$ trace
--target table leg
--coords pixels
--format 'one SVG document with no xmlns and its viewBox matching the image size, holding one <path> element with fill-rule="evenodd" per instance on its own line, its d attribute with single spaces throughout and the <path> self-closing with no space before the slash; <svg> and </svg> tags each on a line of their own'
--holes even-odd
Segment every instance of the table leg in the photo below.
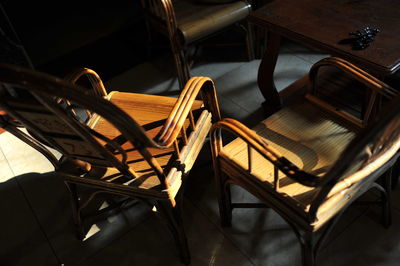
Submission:
<svg viewBox="0 0 400 266">
<path fill-rule="evenodd" d="M 266 101 L 262 105 L 267 115 L 271 114 L 275 112 L 281 108 L 282 103 L 277 90 L 274 83 L 273 76 L 279 52 L 280 46 L 281 37 L 277 34 L 272 32 L 268 32 L 268 38 L 267 47 L 260 64 L 258 72 L 258 85 L 260 90 Z"/>
</svg>

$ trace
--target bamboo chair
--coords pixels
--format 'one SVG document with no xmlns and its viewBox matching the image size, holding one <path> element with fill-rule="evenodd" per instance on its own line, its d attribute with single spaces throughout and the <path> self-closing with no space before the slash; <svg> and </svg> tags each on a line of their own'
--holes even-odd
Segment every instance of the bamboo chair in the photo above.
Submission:
<svg viewBox="0 0 400 266">
<path fill-rule="evenodd" d="M 158 96 L 114 91 L 107 94 L 102 82 L 98 75 L 92 70 L 83 69 L 72 74 L 67 81 L 44 74 L 8 65 L 0 65 L 0 108 L 6 111 L 7 115 L 2 116 L 2 126 L 45 155 L 54 165 L 58 174 L 62 176 L 71 194 L 74 219 L 79 238 L 83 240 L 86 230 L 81 211 L 95 198 L 104 193 L 137 199 L 155 207 L 158 214 L 165 219 L 179 249 L 182 262 L 189 265 L 190 257 L 181 217 L 182 184 L 201 149 L 212 124 L 220 119 L 220 115 L 213 83 L 209 78 L 195 77 L 189 80 L 179 98 Z M 61 153 L 63 157 L 59 161 L 38 141 L 16 129 L 21 123 L 38 138 Z M 95 90 L 88 90 L 73 83 L 85 76 L 88 77 Z M 77 185 L 91 188 L 91 194 L 85 199 L 78 194 Z M 195 100 L 200 92 L 203 100 Z M 83 119 L 79 113 L 86 114 L 87 119 Z M 25 92 L 25 96 L 21 96 L 20 91 Z M 12 122 L 17 120 L 20 124 Z"/>
<path fill-rule="evenodd" d="M 362 194 L 371 188 L 379 189 L 383 199 L 384 225 L 390 225 L 390 181 L 391 167 L 396 160 L 400 146 L 400 97 L 393 99 L 396 93 L 392 88 L 347 62 L 337 58 L 329 58 L 316 63 L 310 71 L 309 91 L 302 98 L 287 106 L 260 123 L 251 130 L 236 120 L 226 118 L 212 126 L 210 133 L 222 226 L 231 226 L 232 208 L 251 207 L 269 207 L 276 211 L 293 229 L 301 245 L 304 266 L 315 266 L 317 251 L 330 231 L 345 209 Z M 367 85 L 372 94 L 367 109 L 362 120 L 335 108 L 315 97 L 317 89 L 314 85 L 314 79 L 321 66 L 332 66 L 340 69 Z M 231 203 L 230 184 L 238 185 L 260 199 L 264 203 Z M 394 101 L 375 123 L 369 122 L 372 108 L 377 95 Z M 232 134 L 237 138 L 224 146 L 220 132 Z M 383 174 L 382 185 L 375 182 Z"/>
<path fill-rule="evenodd" d="M 151 28 L 168 37 L 175 65 L 181 90 L 190 76 L 190 65 L 185 51 L 189 45 L 206 38 L 232 25 L 237 24 L 246 32 L 246 41 L 248 60 L 254 59 L 253 36 L 252 26 L 248 23 L 243 24 L 251 9 L 251 5 L 245 0 L 236 1 L 229 3 L 220 4 L 204 3 L 198 3 L 201 1 L 179 0 L 142 0 L 142 5 L 146 13 L 148 27 Z"/>
</svg>

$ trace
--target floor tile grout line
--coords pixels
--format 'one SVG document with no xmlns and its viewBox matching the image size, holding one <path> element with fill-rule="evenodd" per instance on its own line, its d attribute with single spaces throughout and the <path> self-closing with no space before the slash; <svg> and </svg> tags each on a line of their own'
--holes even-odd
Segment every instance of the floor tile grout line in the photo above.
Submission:
<svg viewBox="0 0 400 266">
<path fill-rule="evenodd" d="M 209 219 L 207 215 L 205 215 L 203 211 L 195 204 L 194 205 L 193 201 L 185 197 L 186 201 L 189 201 L 210 223 L 216 227 L 219 232 L 227 239 L 228 239 L 231 244 L 249 261 L 252 265 L 256 266 L 256 265 L 248 255 L 244 253 L 243 252 L 230 238 L 226 236 L 226 234 L 222 231 L 220 229 L 213 221 Z M 76 265 L 78 266 L 80 265 L 100 252 L 106 248 L 110 246 L 115 242 L 122 238 L 123 237 L 127 234 L 135 229 L 133 226 L 131 229 L 130 229 L 124 234 L 110 242 L 110 243 L 88 257 L 78 261 Z M 139 223 L 137 225 L 146 221 L 147 220 L 151 218 L 151 214 L 150 212 L 148 216 Z M 185 220 L 184 223 L 185 225 Z"/>
<path fill-rule="evenodd" d="M 303 53 L 308 51 L 301 52 L 293 50 L 293 48 L 287 47 L 286 48 L 289 52 L 290 50 L 290 54 L 301 59 L 306 62 L 314 64 L 316 62 L 312 62 L 311 60 L 306 59 L 302 56 L 298 55 L 301 54 L 305 54 Z M 309 49 L 310 55 L 316 55 L 314 56 L 322 55 L 330 57 L 329 56 L 331 55 L 327 54 L 321 53 L 312 49 Z M 299 45 L 301 46 L 300 43 Z"/>
<path fill-rule="evenodd" d="M 250 262 L 254 264 L 250 256 L 249 256 L 239 248 L 231 238 L 222 230 L 220 228 L 213 220 L 209 218 L 209 216 L 205 214 L 203 210 L 193 201 L 189 199 L 188 199 L 212 224 L 214 224 L 221 233 L 239 250 L 240 250 L 242 254 L 248 258 Z M 365 215 L 370 209 L 369 207 L 368 207 L 353 219 L 352 220 L 347 226 L 340 231 L 340 233 L 336 234 L 330 241 L 326 242 L 320 250 L 323 251 L 334 241 L 341 235 L 353 224 L 361 217 Z"/>
<path fill-rule="evenodd" d="M 244 108 L 242 106 L 231 99 L 227 97 L 222 95 L 218 95 L 219 98 L 223 98 L 231 103 L 232 103 L 238 107 L 242 110 L 249 114 L 252 114 Z"/>
<path fill-rule="evenodd" d="M 44 236 L 57 261 L 59 265 L 62 265 L 62 263 L 60 259 L 56 253 L 55 249 L 51 243 L 51 242 L 40 221 L 34 210 L 32 205 L 29 200 L 23 188 L 18 179 L 14 177 L 21 192 L 26 201 L 28 206 L 32 213 L 32 214 Z"/>
<path fill-rule="evenodd" d="M 326 244 L 322 246 L 320 250 L 322 251 L 324 250 L 340 236 L 353 224 L 359 219 L 367 213 L 370 209 L 370 207 L 368 207 L 353 219 L 352 219 L 350 223 L 349 223 L 337 234 L 330 240 L 324 243 Z M 346 211 L 350 209 L 348 207 L 348 209 Z"/>
<path fill-rule="evenodd" d="M 109 247 L 115 242 L 126 236 L 128 234 L 135 229 L 135 226 L 136 226 L 143 223 L 149 219 L 151 218 L 151 212 L 149 212 L 146 216 L 145 218 L 144 218 L 139 222 L 133 226 L 132 226 L 128 224 L 128 230 L 123 234 L 113 240 L 107 245 L 106 245 L 95 252 L 89 256 L 75 263 L 78 266 L 80 265 L 94 256 L 95 256 L 105 249 Z M 124 215 L 122 212 L 119 214 Z"/>
<path fill-rule="evenodd" d="M 2 148 L 1 147 L 0 145 L 0 152 L 2 153 L 5 160 L 9 168 L 12 173 L 13 177 L 15 177 L 15 173 L 11 166 L 11 165 Z"/>
<path fill-rule="evenodd" d="M 259 59 L 253 59 L 253 60 L 248 62 L 244 62 L 240 63 L 241 64 L 236 67 L 226 72 L 225 72 L 216 78 L 213 78 L 213 81 L 216 83 L 218 79 L 220 79 L 225 76 L 237 70 L 242 67 L 246 64 L 253 62 L 251 61 L 255 61 L 259 60 L 261 64 L 261 60 Z M 217 90 L 218 92 L 218 89 Z"/>
<path fill-rule="evenodd" d="M 198 209 L 201 214 L 212 224 L 213 224 L 220 233 L 240 252 L 244 257 L 248 259 L 248 260 L 252 265 L 256 266 L 257 265 L 253 262 L 252 258 L 239 247 L 237 245 L 229 236 L 225 231 L 221 229 L 219 225 L 215 223 L 212 219 L 209 218 L 209 215 L 206 215 L 206 214 L 202 209 L 197 206 L 193 200 L 189 199 L 186 196 L 186 198 L 194 207 Z"/>
<path fill-rule="evenodd" d="M 330 55 L 327 55 L 322 58 L 319 59 L 314 61 L 315 60 L 310 60 L 306 59 L 301 56 L 297 55 L 293 55 L 296 57 L 304 61 L 309 64 L 310 64 L 310 67 L 317 62 L 324 58 L 330 57 Z M 320 55 L 322 56 L 324 54 L 315 54 L 315 56 Z"/>
<path fill-rule="evenodd" d="M 392 202 L 392 210 L 400 213 L 400 206 L 395 206 Z"/>
<path fill-rule="evenodd" d="M 239 103 L 235 101 L 230 98 L 223 95 L 219 95 L 218 97 L 223 98 L 226 100 L 230 101 L 232 103 L 238 107 L 242 110 L 246 112 L 249 115 L 251 115 L 254 111 L 255 110 L 251 110 L 251 111 L 247 109 Z M 258 86 L 258 84 L 256 89 L 259 90 Z M 262 107 L 261 103 L 260 106 L 261 107 Z M 217 90 L 218 92 L 218 87 Z"/>
<path fill-rule="evenodd" d="M 228 70 L 225 72 L 221 73 L 218 77 L 214 78 L 212 78 L 214 81 L 226 75 L 231 72 L 236 70 L 243 66 L 244 63 L 245 65 L 245 62 L 225 62 L 223 63 L 238 63 L 239 65 L 230 70 Z M 207 63 L 203 63 L 203 65 L 198 65 L 201 66 L 206 65 L 212 63 L 210 64 L 221 63 L 219 62 L 209 62 Z M 194 68 L 191 69 L 191 70 L 192 71 Z M 250 63 L 248 62 L 246 62 L 246 63 Z M 256 60 L 258 59 L 253 59 Z"/>
</svg>

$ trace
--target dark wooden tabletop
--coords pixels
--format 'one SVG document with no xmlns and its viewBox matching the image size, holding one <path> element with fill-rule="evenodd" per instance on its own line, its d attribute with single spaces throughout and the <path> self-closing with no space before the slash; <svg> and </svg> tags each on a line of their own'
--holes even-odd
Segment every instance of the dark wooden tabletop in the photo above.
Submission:
<svg viewBox="0 0 400 266">
<path fill-rule="evenodd" d="M 288 38 L 336 56 L 342 57 L 360 65 L 374 73 L 381 75 L 389 75 L 397 71 L 400 67 L 400 0 L 282 0 L 275 0 L 250 14 L 250 21 Z M 341 41 L 351 37 L 348 33 L 365 28 L 367 26 L 381 29 L 369 47 L 363 50 L 354 50 L 350 44 L 342 44 Z"/>
</svg>

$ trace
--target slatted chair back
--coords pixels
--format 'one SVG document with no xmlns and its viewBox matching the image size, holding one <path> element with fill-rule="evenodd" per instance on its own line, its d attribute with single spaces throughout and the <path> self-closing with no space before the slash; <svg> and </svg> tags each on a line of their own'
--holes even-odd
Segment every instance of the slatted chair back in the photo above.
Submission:
<svg viewBox="0 0 400 266">
<path fill-rule="evenodd" d="M 399 93 L 383 82 L 359 68 L 355 68 L 354 65 L 340 58 L 334 57 L 329 58 L 326 58 L 314 64 L 310 70 L 309 74 L 308 91 L 305 97 L 310 101 L 329 112 L 345 119 L 360 129 L 365 128 L 373 119 L 381 107 L 379 101 L 387 101 L 392 99 Z M 345 78 L 347 76 L 351 79 L 364 85 L 365 90 L 358 95 L 354 94 L 358 88 L 352 88 L 338 84 L 342 89 L 346 87 L 345 95 L 340 95 L 340 97 L 352 97 L 357 99 L 351 99 L 352 103 L 348 104 L 356 104 L 353 102 L 363 103 L 361 113 L 356 115 L 334 105 L 330 100 L 323 100 L 320 96 L 325 93 L 325 87 L 318 84 L 319 72 L 322 67 L 328 67 L 337 69 L 342 72 L 334 77 L 337 79 Z M 328 80 L 329 83 L 341 82 L 337 80 L 336 81 Z M 366 97 L 365 101 L 359 98 L 361 97 Z M 328 95 L 328 98 L 332 98 L 334 95 Z"/>
<path fill-rule="evenodd" d="M 49 75 L 35 72 L 8 65 L 0 65 L 0 72 L 1 92 L 0 99 L 0 108 L 4 109 L 10 116 L 19 121 L 32 133 L 60 152 L 66 157 L 83 161 L 95 166 L 114 167 L 120 171 L 125 177 L 136 178 L 137 174 L 134 169 L 129 167 L 125 150 L 121 148 L 121 137 L 130 142 L 135 149 L 139 152 L 160 180 L 161 185 L 165 188 L 165 174 L 161 166 L 148 150 L 148 147 L 160 147 L 160 145 L 148 137 L 144 129 L 134 120 L 119 108 L 102 97 L 90 95 L 85 89 Z M 90 120 L 88 124 L 77 116 L 77 110 L 85 110 L 98 117 L 102 117 L 122 135 L 116 139 L 110 139 L 100 133 L 93 130 L 90 126 Z"/>
</svg>

